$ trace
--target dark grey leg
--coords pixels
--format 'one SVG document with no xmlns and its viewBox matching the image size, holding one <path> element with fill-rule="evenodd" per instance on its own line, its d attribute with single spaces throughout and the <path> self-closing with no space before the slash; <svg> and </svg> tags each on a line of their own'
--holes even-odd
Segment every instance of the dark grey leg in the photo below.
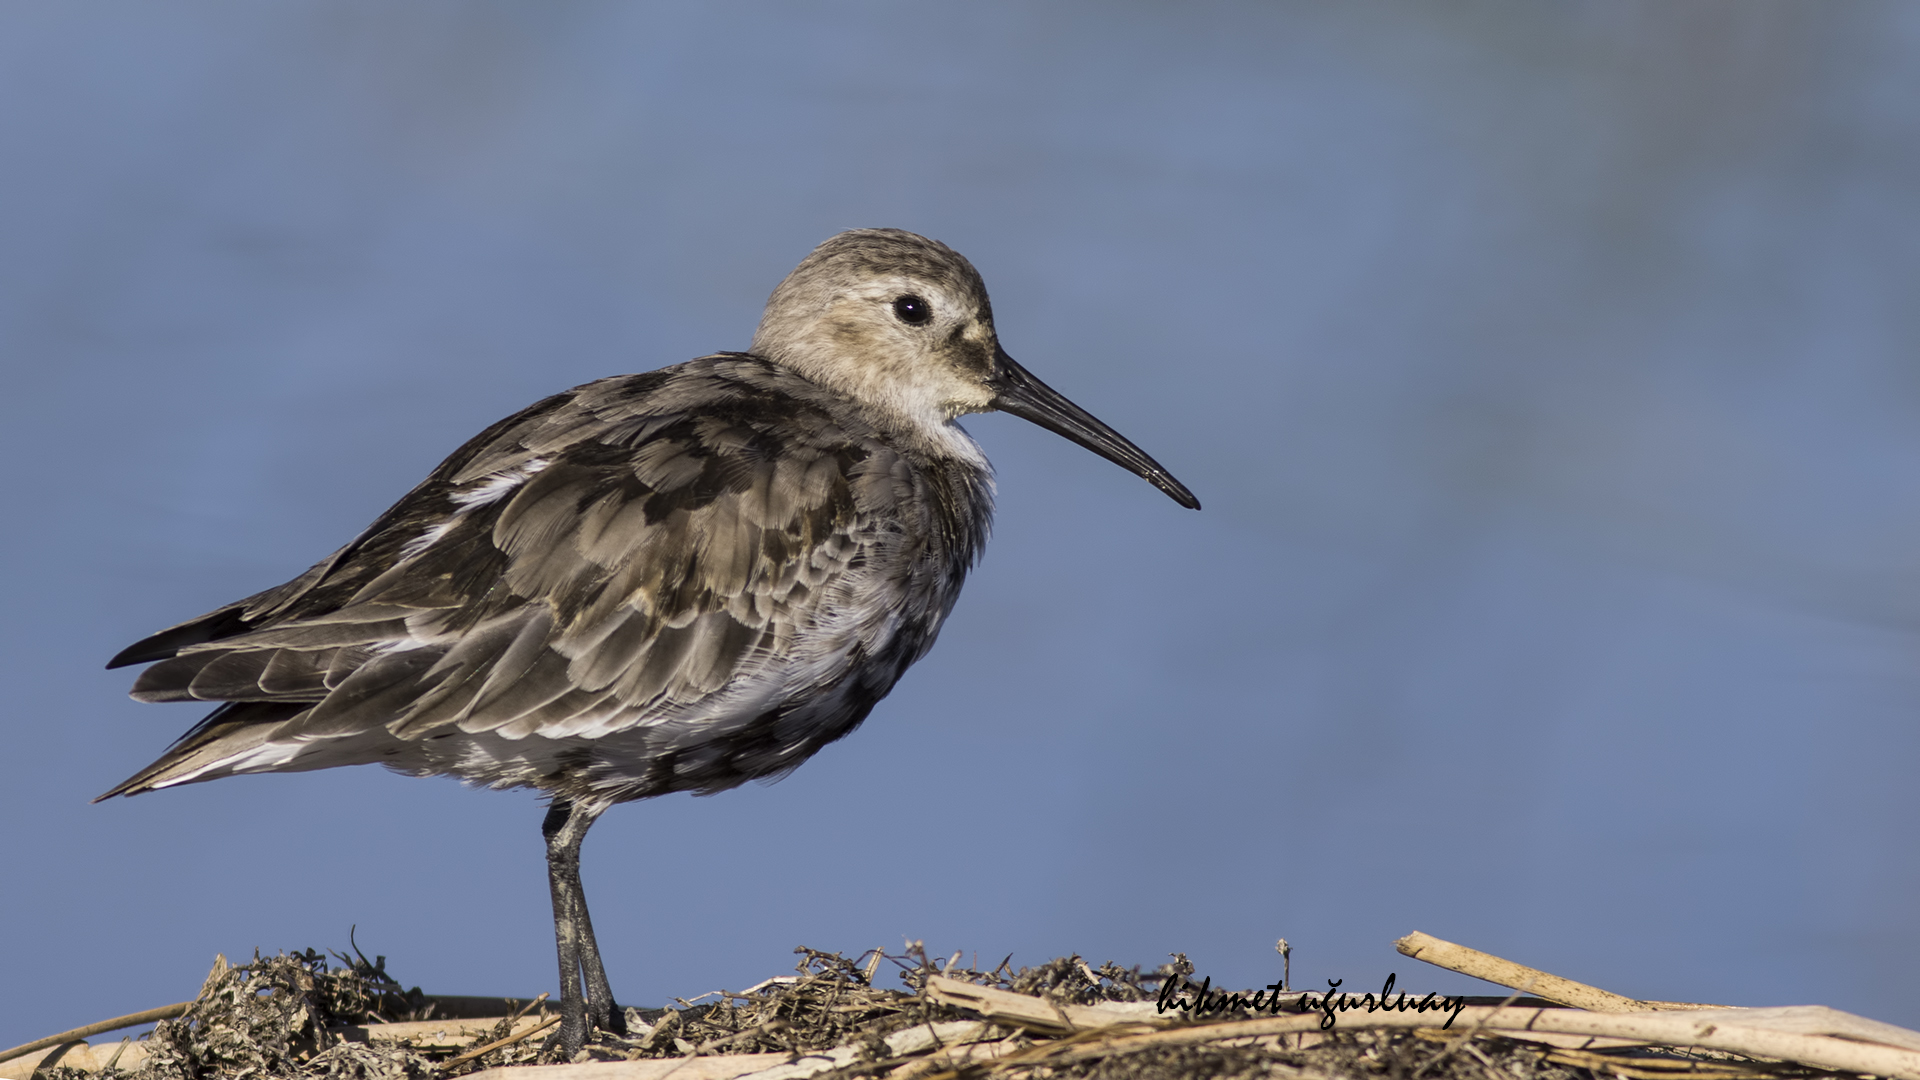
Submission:
<svg viewBox="0 0 1920 1080">
<path fill-rule="evenodd" d="M 542 831 L 546 840 L 561 985 L 561 1024 L 557 1042 L 562 1058 L 570 1058 L 583 1047 L 593 1026 L 616 1035 L 625 1035 L 624 1016 L 616 1007 L 595 941 L 579 875 L 580 847 L 587 831 L 601 811 L 556 796 L 543 822 Z"/>
<path fill-rule="evenodd" d="M 597 945 L 582 888 L 579 894 L 580 959 L 589 1021 L 594 1027 L 613 1035 L 622 1036 L 627 1034 L 623 1011 L 616 1005 Z"/>
</svg>

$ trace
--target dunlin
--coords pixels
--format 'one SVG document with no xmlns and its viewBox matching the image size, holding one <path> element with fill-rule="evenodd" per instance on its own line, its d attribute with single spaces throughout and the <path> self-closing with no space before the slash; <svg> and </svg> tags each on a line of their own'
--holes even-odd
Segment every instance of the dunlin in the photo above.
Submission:
<svg viewBox="0 0 1920 1080">
<path fill-rule="evenodd" d="M 544 821 L 561 978 L 560 1054 L 577 1053 L 593 1029 L 624 1033 L 594 938 L 579 877 L 579 847 L 590 825 L 613 804 L 682 791 L 710 793 L 785 773 L 856 727 L 933 643 L 988 535 L 992 486 L 987 458 L 955 420 L 966 413 L 1004 410 L 1056 432 L 1144 477 L 1183 506 L 1198 509 L 1195 497 L 1145 453 L 1016 364 L 998 344 L 985 286 L 970 262 L 943 244 L 899 229 L 842 232 L 817 248 L 774 290 L 748 352 L 715 354 L 653 372 L 602 379 L 545 399 L 479 433 L 353 540 L 295 579 L 144 639 L 114 657 L 110 667 L 154 661 L 133 687 L 136 700 L 222 702 L 160 758 L 101 798 L 244 774 L 372 763 L 499 788 L 532 787 L 551 797 Z"/>
</svg>

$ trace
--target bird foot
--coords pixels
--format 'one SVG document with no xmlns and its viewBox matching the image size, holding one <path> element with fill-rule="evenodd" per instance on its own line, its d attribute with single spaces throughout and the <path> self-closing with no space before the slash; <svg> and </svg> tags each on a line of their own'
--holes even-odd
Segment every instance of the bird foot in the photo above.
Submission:
<svg viewBox="0 0 1920 1080">
<path fill-rule="evenodd" d="M 546 1044 L 541 1058 L 544 1063 L 570 1063 L 588 1050 L 596 1032 L 623 1040 L 628 1033 L 624 1010 L 616 1005 L 606 1008 L 587 1003 L 574 1015 L 563 1003 L 561 1024 Z"/>
</svg>

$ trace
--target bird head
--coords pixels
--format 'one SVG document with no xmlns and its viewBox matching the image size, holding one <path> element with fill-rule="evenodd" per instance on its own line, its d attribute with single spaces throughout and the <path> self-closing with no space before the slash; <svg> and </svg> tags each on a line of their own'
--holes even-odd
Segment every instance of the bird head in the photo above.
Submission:
<svg viewBox="0 0 1920 1080">
<path fill-rule="evenodd" d="M 816 248 L 772 293 L 750 349 L 848 397 L 884 417 L 890 427 L 936 446 L 960 415 L 995 410 L 1011 413 L 1047 428 L 1142 476 L 1182 505 L 1198 509 L 1196 497 L 1142 450 L 1029 373 L 1001 348 L 994 328 L 991 305 L 981 276 L 963 256 L 937 241 L 898 229 L 862 229 L 839 233 Z"/>
</svg>

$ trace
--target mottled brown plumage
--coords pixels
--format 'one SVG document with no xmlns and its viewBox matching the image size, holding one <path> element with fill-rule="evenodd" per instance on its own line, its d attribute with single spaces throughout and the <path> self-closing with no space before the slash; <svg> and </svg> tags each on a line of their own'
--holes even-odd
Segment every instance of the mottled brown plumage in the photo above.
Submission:
<svg viewBox="0 0 1920 1080">
<path fill-rule="evenodd" d="M 789 769 L 854 726 L 930 643 L 984 541 L 990 503 L 986 471 L 971 463 L 925 456 L 890 440 L 850 402 L 763 358 L 740 354 L 707 357 L 650 374 L 605 379 L 546 400 L 476 436 L 355 541 L 299 578 L 135 645 L 116 664 L 166 657 L 142 674 L 133 691 L 140 701 L 229 701 L 171 753 L 114 794 L 271 766 L 276 772 L 373 761 L 420 774 L 447 773 L 496 786 L 532 786 L 576 800 L 610 803 L 683 790 L 712 792 Z"/>
<path fill-rule="evenodd" d="M 591 1024 L 620 1030 L 577 878 L 579 839 L 610 804 L 679 791 L 710 793 L 787 771 L 855 727 L 932 644 L 986 538 L 991 512 L 990 469 L 956 417 L 997 407 L 1037 421 L 1140 473 L 1186 506 L 1199 504 L 1149 457 L 1026 373 L 999 348 L 984 287 L 968 261 L 941 244 L 898 230 L 859 230 L 829 239 L 777 288 L 748 353 L 717 354 L 649 373 L 603 379 L 541 401 L 475 436 L 354 540 L 294 580 L 149 637 L 116 656 L 111 666 L 153 661 L 132 691 L 139 700 L 223 702 L 154 764 L 101 798 L 246 773 L 370 763 L 498 787 L 533 787 L 553 796 L 546 829 L 562 968 L 563 1046 L 577 1050 Z"/>
</svg>

